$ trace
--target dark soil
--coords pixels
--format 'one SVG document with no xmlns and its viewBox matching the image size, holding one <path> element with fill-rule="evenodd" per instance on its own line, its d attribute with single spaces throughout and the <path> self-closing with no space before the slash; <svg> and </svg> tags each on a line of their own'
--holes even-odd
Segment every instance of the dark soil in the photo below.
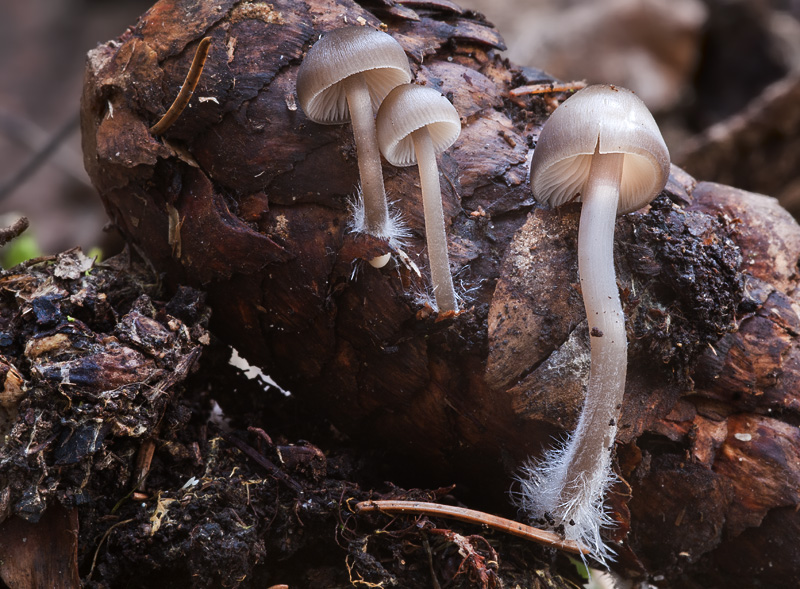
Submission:
<svg viewBox="0 0 800 589">
<path fill-rule="evenodd" d="M 208 316 L 199 292 L 183 288 L 167 303 L 159 302 L 159 283 L 146 266 L 124 255 L 95 266 L 78 250 L 13 269 L 0 276 L 0 315 L 5 388 L 10 392 L 13 375 L 20 375 L 31 391 L 15 407 L 3 397 L 5 442 L 0 453 L 3 517 L 38 522 L 47 508 L 61 506 L 77 514 L 79 525 L 77 565 L 85 587 L 260 587 L 281 584 L 297 587 L 393 586 L 398 587 L 575 587 L 579 579 L 566 557 L 552 550 L 491 531 L 426 517 L 392 517 L 380 514 L 354 514 L 354 504 L 361 500 L 395 498 L 459 503 L 459 489 L 406 490 L 391 483 L 413 468 L 385 452 L 357 447 L 302 403 L 229 364 L 231 349 L 212 339 L 204 329 Z M 574 578 L 570 581 L 549 572 L 554 562 Z M 222 413 L 215 400 L 227 400 Z"/>
</svg>

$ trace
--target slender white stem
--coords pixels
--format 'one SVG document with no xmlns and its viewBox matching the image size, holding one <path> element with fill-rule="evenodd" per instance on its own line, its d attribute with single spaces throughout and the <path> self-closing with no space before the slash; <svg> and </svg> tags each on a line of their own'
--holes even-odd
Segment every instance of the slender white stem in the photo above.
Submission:
<svg viewBox="0 0 800 589">
<path fill-rule="evenodd" d="M 427 245 L 431 271 L 431 275 L 435 299 L 440 313 L 458 310 L 455 292 L 450 271 L 447 241 L 439 178 L 439 172 L 434 147 L 427 126 L 412 132 L 412 138 L 417 156 L 425 221 Z"/>
<path fill-rule="evenodd" d="M 364 77 L 359 74 L 347 78 L 344 83 L 357 151 L 358 162 L 364 205 L 364 228 L 365 232 L 378 237 L 386 237 L 388 233 L 389 217 L 384 185 L 382 168 L 371 99 Z"/>
<path fill-rule="evenodd" d="M 571 485 L 579 473 L 585 473 L 610 463 L 609 457 L 617 429 L 617 422 L 623 398 L 627 371 L 627 342 L 624 319 L 616 279 L 613 255 L 614 232 L 624 154 L 595 154 L 583 201 L 579 228 L 578 245 L 580 281 L 590 333 L 591 355 L 590 375 L 585 402 L 573 440 L 576 445 L 568 471 L 568 482 L 564 492 L 569 494 Z"/>
<path fill-rule="evenodd" d="M 596 152 L 593 158 L 590 176 L 584 191 L 578 239 L 580 281 L 590 331 L 591 359 L 590 375 L 584 404 L 576 429 L 564 444 L 559 445 L 547 452 L 544 457 L 525 466 L 521 478 L 520 504 L 533 519 L 545 519 L 563 527 L 565 537 L 591 549 L 593 555 L 602 562 L 612 558 L 612 553 L 601 538 L 601 528 L 610 523 L 603 507 L 604 494 L 614 476 L 611 470 L 611 453 L 617 429 L 617 423 L 624 392 L 627 368 L 627 344 L 623 314 L 616 282 L 613 257 L 613 239 L 624 155 L 618 154 L 600 154 Z"/>
</svg>

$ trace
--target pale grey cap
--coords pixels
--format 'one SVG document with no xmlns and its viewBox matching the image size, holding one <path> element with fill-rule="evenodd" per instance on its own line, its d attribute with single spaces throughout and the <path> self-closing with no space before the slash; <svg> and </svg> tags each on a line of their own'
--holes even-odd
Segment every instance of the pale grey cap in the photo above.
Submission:
<svg viewBox="0 0 800 589">
<path fill-rule="evenodd" d="M 461 127 L 459 114 L 449 100 L 436 90 L 414 84 L 406 84 L 393 89 L 382 103 L 376 119 L 378 141 L 382 154 L 391 164 L 400 167 L 409 166 L 418 162 L 411 134 L 422 127 L 427 127 L 437 154 L 445 150 L 453 144 L 460 135 Z"/>
<path fill-rule="evenodd" d="M 340 124 L 349 121 L 350 116 L 344 89 L 340 82 L 353 75 L 364 74 L 373 106 L 374 112 L 388 93 L 396 86 L 410 82 L 411 74 L 407 57 L 401 45 L 390 35 L 366 26 L 348 26 L 328 32 L 309 49 L 298 71 L 296 86 L 299 103 L 306 116 L 315 122 L 325 124 Z"/>
<path fill-rule="evenodd" d="M 557 107 L 542 129 L 531 161 L 530 182 L 533 195 L 539 202 L 555 207 L 567 202 L 580 201 L 591 166 L 591 160 L 597 147 L 601 153 L 625 153 L 617 214 L 623 214 L 637 210 L 652 201 L 663 189 L 669 176 L 670 158 L 667 147 L 652 115 L 642 101 L 630 90 L 610 85 L 593 85 L 574 94 Z"/>
</svg>

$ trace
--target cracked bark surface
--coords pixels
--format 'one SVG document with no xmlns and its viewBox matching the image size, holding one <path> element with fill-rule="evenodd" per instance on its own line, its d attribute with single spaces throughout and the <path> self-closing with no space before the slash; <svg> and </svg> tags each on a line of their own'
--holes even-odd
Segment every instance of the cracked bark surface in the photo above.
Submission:
<svg viewBox="0 0 800 589">
<path fill-rule="evenodd" d="M 112 220 L 173 286 L 186 284 L 206 290 L 213 313 L 211 329 L 339 428 L 366 443 L 385 445 L 414 460 L 419 476 L 471 484 L 502 505 L 513 469 L 575 423 L 589 361 L 575 252 L 578 207 L 550 211 L 535 207 L 527 181 L 527 160 L 543 122 L 561 95 L 508 97 L 512 87 L 550 81 L 545 73 L 502 60 L 502 39 L 488 23 L 444 0 L 354 2 L 326 0 L 263 3 L 160 1 L 118 40 L 90 51 L 81 113 L 85 163 Z M 608 500 L 621 525 L 609 535 L 621 543 L 619 569 L 633 575 L 661 575 L 675 587 L 701 587 L 712 581 L 738 587 L 755 579 L 766 586 L 800 580 L 800 549 L 790 539 L 800 525 L 795 507 L 800 501 L 800 323 L 797 292 L 800 228 L 773 199 L 696 180 L 674 167 L 669 185 L 650 208 L 618 219 L 615 250 L 630 345 L 630 367 L 617 446 L 617 469 L 624 480 Z M 310 123 L 296 106 L 293 81 L 304 52 L 318 34 L 349 22 L 385 27 L 406 49 L 417 81 L 440 89 L 461 112 L 461 138 L 441 159 L 442 188 L 452 265 L 469 299 L 462 314 L 438 321 L 414 295 L 426 282 L 402 263 L 378 271 L 362 262 L 381 250 L 379 242 L 347 233 L 347 203 L 358 177 L 351 129 Z M 386 189 L 413 231 L 406 254 L 425 268 L 422 209 L 416 171 L 384 165 Z M 213 38 L 207 64 L 190 106 L 160 140 L 147 133 L 177 93 L 200 38 Z"/>
</svg>

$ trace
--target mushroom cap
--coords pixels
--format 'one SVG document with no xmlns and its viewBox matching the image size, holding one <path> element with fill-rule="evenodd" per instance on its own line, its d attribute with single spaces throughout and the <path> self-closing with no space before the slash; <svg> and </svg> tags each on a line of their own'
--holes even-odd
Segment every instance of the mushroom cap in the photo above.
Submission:
<svg viewBox="0 0 800 589">
<path fill-rule="evenodd" d="M 666 145 L 653 117 L 643 102 L 630 90 L 610 85 L 594 85 L 581 90 L 563 102 L 552 114 L 542 129 L 531 161 L 530 182 L 534 196 L 539 202 L 556 207 L 566 202 L 580 201 L 591 166 L 591 160 L 597 148 L 601 154 L 614 153 L 625 153 L 617 214 L 632 212 L 644 206 L 654 199 L 664 187 L 669 176 L 670 158 Z"/>
<path fill-rule="evenodd" d="M 300 105 L 306 116 L 315 122 L 323 124 L 341 124 L 349 121 L 350 115 L 343 80 L 357 74 L 363 74 L 369 90 L 374 112 L 392 88 L 411 81 L 411 74 L 407 57 L 401 45 L 390 35 L 365 26 L 348 26 L 328 32 L 309 49 L 298 71 L 296 89 Z"/>
<path fill-rule="evenodd" d="M 414 84 L 405 84 L 392 90 L 380 106 L 376 120 L 378 142 L 383 155 L 391 164 L 400 167 L 410 166 L 418 161 L 411 134 L 417 130 L 427 126 L 436 154 L 440 153 L 452 145 L 460 135 L 461 125 L 459 114 L 449 100 L 436 90 Z"/>
</svg>

